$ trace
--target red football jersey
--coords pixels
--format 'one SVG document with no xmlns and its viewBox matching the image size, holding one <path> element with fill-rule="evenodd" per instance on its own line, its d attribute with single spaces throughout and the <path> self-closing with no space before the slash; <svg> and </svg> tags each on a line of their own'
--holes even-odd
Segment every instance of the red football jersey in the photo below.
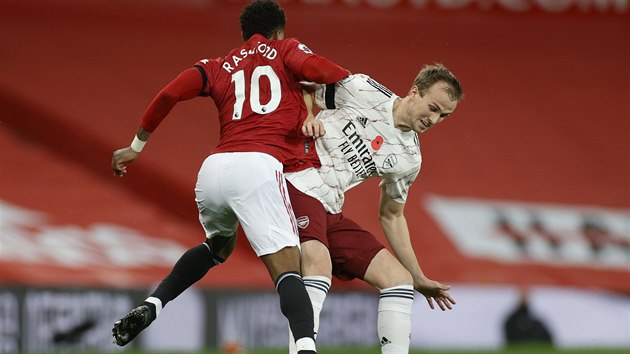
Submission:
<svg viewBox="0 0 630 354">
<path fill-rule="evenodd" d="M 233 50 L 225 57 L 210 60 L 206 59 L 200 61 L 195 65 L 204 77 L 204 86 L 201 91 L 202 95 L 211 96 L 218 108 L 220 123 L 220 142 L 213 152 L 261 152 L 270 154 L 284 164 L 290 165 L 296 154 L 296 147 L 302 147 L 306 139 L 301 132 L 301 123 L 306 116 L 306 109 L 299 82 L 305 79 L 300 74 L 302 65 L 309 57 L 316 56 L 304 45 L 294 39 L 271 40 L 259 35 L 254 35 L 240 47 Z"/>
</svg>

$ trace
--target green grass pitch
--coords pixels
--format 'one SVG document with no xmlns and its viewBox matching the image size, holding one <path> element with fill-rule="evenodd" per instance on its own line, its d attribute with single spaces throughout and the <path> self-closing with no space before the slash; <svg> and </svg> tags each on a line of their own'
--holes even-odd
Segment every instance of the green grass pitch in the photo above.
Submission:
<svg viewBox="0 0 630 354">
<path fill-rule="evenodd" d="M 472 353 L 487 354 L 589 354 L 615 354 L 630 353 L 630 348 L 616 349 L 591 349 L 587 348 L 573 349 L 558 349 L 548 346 L 520 346 L 516 347 L 511 347 L 496 351 L 488 350 L 453 350 L 449 351 L 427 350 L 412 350 L 409 354 L 468 354 Z M 322 348 L 318 349 L 318 354 L 380 354 L 380 348 Z M 288 349 L 279 349 L 275 350 L 249 350 L 236 353 L 234 354 L 288 354 Z M 182 352 L 176 353 L 170 351 L 166 352 L 154 352 L 129 350 L 119 352 L 123 354 L 186 354 L 193 354 L 193 353 Z M 195 352 L 194 354 L 228 354 L 224 351 L 205 351 L 203 352 Z M 104 353 L 90 353 L 93 354 L 106 354 Z"/>
</svg>

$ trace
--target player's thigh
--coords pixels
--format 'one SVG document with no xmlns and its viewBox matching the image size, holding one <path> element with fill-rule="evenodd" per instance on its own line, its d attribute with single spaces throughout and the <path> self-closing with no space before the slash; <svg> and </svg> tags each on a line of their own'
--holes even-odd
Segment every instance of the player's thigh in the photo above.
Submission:
<svg viewBox="0 0 630 354">
<path fill-rule="evenodd" d="M 223 185 L 230 206 L 235 213 L 242 226 L 247 238 L 257 255 L 261 256 L 277 252 L 286 247 L 298 246 L 299 242 L 295 218 L 293 213 L 281 164 L 274 158 L 269 155 L 260 153 L 236 153 L 238 159 L 233 163 L 232 169 L 239 171 L 230 175 L 230 184 Z"/>
<path fill-rule="evenodd" d="M 364 275 L 363 280 L 378 289 L 384 289 L 404 285 L 412 285 L 413 283 L 412 277 L 408 270 L 386 249 L 383 249 L 377 253 L 370 263 Z"/>
<path fill-rule="evenodd" d="M 230 168 L 232 160 L 228 154 L 214 154 L 206 158 L 199 171 L 197 182 L 195 188 L 195 200 L 198 206 L 199 220 L 205 232 L 207 240 L 210 240 L 216 237 L 235 237 L 238 224 L 238 220 L 237 216 L 229 204 L 229 202 L 223 190 L 223 186 L 226 182 L 226 176 L 222 171 Z"/>
<path fill-rule="evenodd" d="M 370 233 L 362 228 L 353 221 L 340 214 L 329 215 L 328 239 L 329 250 L 333 267 L 333 275 L 344 280 L 349 280 L 355 278 L 363 279 L 364 276 L 372 260 L 376 255 L 384 246 Z"/>
<path fill-rule="evenodd" d="M 327 247 L 328 243 L 327 238 L 327 213 L 321 202 L 315 198 L 308 195 L 295 188 L 291 183 L 287 181 L 287 186 L 292 208 L 296 218 L 301 243 L 312 240 L 317 240 Z"/>
<path fill-rule="evenodd" d="M 307 276 L 318 275 L 331 277 L 332 266 L 328 250 L 327 231 L 327 213 L 320 201 L 298 190 L 289 182 L 287 182 L 288 190 L 293 210 L 296 217 L 301 246 L 302 262 L 302 275 Z"/>
</svg>

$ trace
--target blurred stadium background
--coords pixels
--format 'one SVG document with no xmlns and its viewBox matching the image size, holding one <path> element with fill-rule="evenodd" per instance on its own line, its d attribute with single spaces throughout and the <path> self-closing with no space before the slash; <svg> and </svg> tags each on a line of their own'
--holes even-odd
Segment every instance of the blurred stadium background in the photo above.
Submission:
<svg viewBox="0 0 630 354">
<path fill-rule="evenodd" d="M 630 6 L 627 0 L 286 0 L 287 33 L 352 71 L 366 73 L 404 97 L 421 65 L 440 61 L 456 72 L 467 95 L 454 116 L 421 138 L 424 161 L 420 177 L 412 191 L 406 214 L 416 251 L 428 276 L 451 285 L 458 304 L 451 312 L 431 311 L 420 296 L 414 304 L 412 346 L 418 350 L 492 351 L 506 347 L 505 321 L 523 298 L 553 336 L 553 347 L 564 349 L 604 348 L 630 350 Z M 196 99 L 176 107 L 124 179 L 115 178 L 110 169 L 111 151 L 129 143 L 140 119 L 155 93 L 179 73 L 202 58 L 221 56 L 241 41 L 238 18 L 244 0 L 1 0 L 0 5 L 0 353 L 119 351 L 110 341 L 111 324 L 146 296 L 185 250 L 201 241 L 193 190 L 199 165 L 217 142 L 216 108 L 208 100 Z M 287 343 L 286 326 L 266 271 L 243 239 L 233 257 L 165 309 L 156 323 L 133 343 L 131 350 L 199 351 L 241 346 L 248 349 L 283 348 Z M 319 347 L 376 347 L 376 292 L 361 283 L 335 281 L 322 316 Z M 377 219 L 378 181 L 369 181 L 349 193 L 345 213 L 382 238 Z"/>
</svg>

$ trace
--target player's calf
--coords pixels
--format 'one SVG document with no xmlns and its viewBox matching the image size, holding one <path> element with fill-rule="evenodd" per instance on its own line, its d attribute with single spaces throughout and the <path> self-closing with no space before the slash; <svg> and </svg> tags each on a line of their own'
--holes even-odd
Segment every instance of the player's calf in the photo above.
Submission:
<svg viewBox="0 0 630 354">
<path fill-rule="evenodd" d="M 313 309 L 306 289 L 299 273 L 295 272 L 287 272 L 279 275 L 276 285 L 277 290 L 280 296 L 280 304 L 282 312 L 288 320 L 290 328 L 296 339 L 296 348 L 298 354 L 316 354 L 316 348 L 314 338 L 314 328 Z"/>
</svg>

